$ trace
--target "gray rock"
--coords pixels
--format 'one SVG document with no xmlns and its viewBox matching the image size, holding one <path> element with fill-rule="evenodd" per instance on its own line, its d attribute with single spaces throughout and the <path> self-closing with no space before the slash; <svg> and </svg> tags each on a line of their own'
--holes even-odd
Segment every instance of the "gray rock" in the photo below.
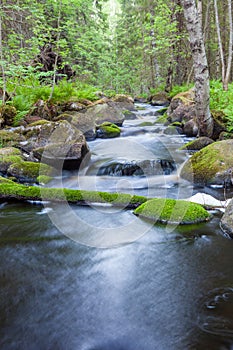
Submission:
<svg viewBox="0 0 233 350">
<path fill-rule="evenodd" d="M 25 128 L 24 133 L 28 141 L 21 146 L 21 149 L 35 158 L 42 162 L 57 168 L 70 169 L 78 169 L 86 157 L 88 157 L 89 151 L 85 137 L 82 132 L 65 120 L 63 121 L 41 125 L 31 128 Z"/>
<path fill-rule="evenodd" d="M 194 119 L 192 119 L 188 121 L 184 124 L 183 130 L 184 134 L 188 136 L 189 137 L 193 137 L 197 136 L 198 132 L 198 128 L 197 124 Z"/>
<path fill-rule="evenodd" d="M 232 239 L 233 237 L 233 198 L 228 205 L 224 214 L 221 220 L 220 225 L 225 234 L 229 235 Z"/>
</svg>

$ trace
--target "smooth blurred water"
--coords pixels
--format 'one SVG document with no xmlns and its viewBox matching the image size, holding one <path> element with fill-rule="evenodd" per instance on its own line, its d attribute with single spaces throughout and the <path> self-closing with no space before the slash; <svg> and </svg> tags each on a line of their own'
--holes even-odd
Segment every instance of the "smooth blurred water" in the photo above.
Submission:
<svg viewBox="0 0 233 350">
<path fill-rule="evenodd" d="M 173 231 L 161 225 L 153 226 L 137 218 L 129 211 L 107 207 L 85 207 L 71 206 L 72 212 L 79 220 L 76 226 L 65 214 L 64 205 L 50 204 L 43 205 L 28 203 L 2 203 L 0 210 L 0 350 L 7 350 L 154 350 L 220 350 L 233 349 L 233 266 L 232 261 L 233 241 L 224 237 L 219 227 L 220 213 L 215 213 L 209 223 L 190 226 L 176 227 Z M 123 179 L 135 185 L 129 190 L 134 193 L 156 193 L 161 196 L 178 197 L 183 185 L 184 194 L 198 189 L 192 189 L 188 183 L 176 183 L 171 176 L 170 188 L 163 188 L 156 176 L 148 181 L 150 186 L 140 187 L 145 178 Z M 59 216 L 71 233 L 85 242 L 94 242 L 92 246 L 78 243 L 61 233 L 51 219 L 53 213 Z M 91 166 L 101 160 L 102 152 L 111 149 L 103 146 L 106 139 L 89 144 L 96 151 Z M 107 176 L 99 187 L 107 190 L 116 188 L 116 178 Z M 77 174 L 67 174 L 62 183 L 70 187 L 77 188 Z M 86 186 L 90 185 L 93 177 L 93 187 L 97 186 L 98 177 L 87 175 Z M 152 153 L 164 156 L 152 139 L 149 144 L 154 146 Z M 223 196 L 223 190 L 211 188 L 212 193 L 219 197 Z M 112 244 L 111 248 L 96 248 L 102 243 Z M 133 151 L 127 148 L 122 158 L 127 158 Z M 152 135 L 147 135 L 144 139 L 146 145 Z M 175 135 L 169 142 L 173 145 L 173 138 L 182 139 Z M 53 185 L 61 183 L 58 178 Z M 122 186 L 127 193 L 128 186 Z M 138 232 L 133 228 L 141 226 Z M 113 238 L 111 229 L 116 233 Z M 154 180 L 154 190 L 151 187 Z M 108 229 L 111 234 L 107 236 Z M 118 149 L 113 156 L 117 155 Z"/>
</svg>

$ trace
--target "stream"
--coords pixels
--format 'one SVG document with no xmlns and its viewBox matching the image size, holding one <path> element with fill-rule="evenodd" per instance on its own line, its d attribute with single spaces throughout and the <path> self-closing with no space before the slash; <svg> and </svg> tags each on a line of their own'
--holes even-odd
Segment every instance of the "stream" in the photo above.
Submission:
<svg viewBox="0 0 233 350">
<path fill-rule="evenodd" d="M 153 225 L 134 216 L 132 211 L 105 205 L 76 206 L 65 204 L 37 203 L 33 202 L 21 203 L 0 202 L 0 350 L 219 350 L 233 350 L 233 268 L 232 259 L 233 241 L 225 237 L 219 227 L 220 212 L 214 210 L 211 222 L 196 225 L 176 226 Z M 154 123 L 158 117 L 156 112 L 159 108 L 140 104 L 141 109 L 137 112 L 137 119 L 125 120 L 120 138 L 110 139 L 98 139 L 88 142 L 92 154 L 90 162 L 78 172 L 64 172 L 63 176 L 55 178 L 50 186 L 102 191 L 127 193 L 152 197 L 187 198 L 198 192 L 207 193 L 221 200 L 233 194 L 218 186 L 206 187 L 196 187 L 179 178 L 179 168 L 190 155 L 178 149 L 190 139 L 181 134 L 167 135 L 163 125 Z"/>
</svg>

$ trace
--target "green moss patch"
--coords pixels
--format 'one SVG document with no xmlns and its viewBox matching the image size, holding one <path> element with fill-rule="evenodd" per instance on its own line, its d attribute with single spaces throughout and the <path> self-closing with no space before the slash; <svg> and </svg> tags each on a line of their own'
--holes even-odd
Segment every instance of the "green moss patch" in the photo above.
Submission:
<svg viewBox="0 0 233 350">
<path fill-rule="evenodd" d="M 20 141 L 25 141 L 25 138 L 19 134 L 15 133 L 11 131 L 5 130 L 0 130 L 0 146 L 3 147 L 14 146 L 18 145 Z"/>
<path fill-rule="evenodd" d="M 101 204 L 111 204 L 114 206 L 121 206 L 125 208 L 134 208 L 148 200 L 147 198 L 142 196 L 133 196 L 129 194 L 117 193 L 112 193 L 91 191 L 77 190 L 57 188 L 45 188 L 34 186 L 27 186 L 11 182 L 0 181 L 0 197 L 8 199 L 24 200 L 40 200 L 62 202 L 66 202 L 78 204 L 100 203 Z"/>
<path fill-rule="evenodd" d="M 157 124 L 165 124 L 167 121 L 167 114 L 166 113 L 162 115 L 157 118 L 155 122 Z"/>
<path fill-rule="evenodd" d="M 207 137 L 200 137 L 185 144 L 179 149 L 182 150 L 193 150 L 195 151 L 200 150 L 205 147 L 214 142 L 213 140 Z"/>
<path fill-rule="evenodd" d="M 181 170 L 181 177 L 187 180 L 198 183 L 205 184 L 210 184 L 219 182 L 221 177 L 220 174 L 224 174 L 222 179 L 223 183 L 226 179 L 223 177 L 225 172 L 227 177 L 227 171 L 233 167 L 233 160 L 232 156 L 233 152 L 233 140 L 225 140 L 223 141 L 216 142 L 205 147 L 196 153 L 186 162 Z"/>
<path fill-rule="evenodd" d="M 46 119 L 43 119 L 36 121 L 29 124 L 29 127 L 40 126 L 40 125 L 51 124 L 51 121 L 45 120 Z"/>
<path fill-rule="evenodd" d="M 146 122 L 143 122 L 137 125 L 139 127 L 153 126 L 155 124 L 153 123 L 148 121 L 144 121 Z"/>
<path fill-rule="evenodd" d="M 8 174 L 17 178 L 24 178 L 29 179 L 33 181 L 37 181 L 36 180 L 39 175 L 44 175 L 48 176 L 53 174 L 53 168 L 45 164 L 32 162 L 26 161 L 21 161 L 23 160 L 16 162 L 15 162 L 9 166 L 8 171 L 7 169 Z"/>
<path fill-rule="evenodd" d="M 121 129 L 116 125 L 112 123 L 108 122 L 105 122 L 98 126 L 97 127 L 97 133 L 98 137 L 103 138 L 112 138 L 119 137 L 121 132 Z"/>
<path fill-rule="evenodd" d="M 209 220 L 210 216 L 209 214 L 201 205 L 181 200 L 167 199 L 159 198 L 149 200 L 144 203 L 134 210 L 134 214 L 138 215 L 143 218 L 151 220 L 155 222 L 167 224 L 192 224 L 202 222 Z"/>
<path fill-rule="evenodd" d="M 36 179 L 39 184 L 48 184 L 53 178 L 50 176 L 45 175 L 41 175 L 36 178 L 38 179 Z"/>
</svg>

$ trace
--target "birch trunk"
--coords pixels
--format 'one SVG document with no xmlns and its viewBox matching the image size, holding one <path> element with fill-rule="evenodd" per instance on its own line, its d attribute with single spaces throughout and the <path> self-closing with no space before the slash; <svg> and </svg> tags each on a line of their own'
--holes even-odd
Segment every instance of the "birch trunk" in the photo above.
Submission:
<svg viewBox="0 0 233 350">
<path fill-rule="evenodd" d="M 218 7 L 217 0 L 214 0 L 215 17 L 217 34 L 218 40 L 219 52 L 221 60 L 222 74 L 222 80 L 223 90 L 227 91 L 231 72 L 232 58 L 233 33 L 232 14 L 232 9 L 231 0 L 228 0 L 228 6 L 229 26 L 229 38 L 228 55 L 227 66 L 224 57 L 224 51 L 221 36 L 220 21 L 219 23 Z"/>
<path fill-rule="evenodd" d="M 190 46 L 192 54 L 194 71 L 195 87 L 195 96 L 196 114 L 199 131 L 199 136 L 206 136 L 211 137 L 213 132 L 213 119 L 212 119 L 209 107 L 210 92 L 209 83 L 209 73 L 205 49 L 204 44 L 202 28 L 200 21 L 200 17 L 197 8 L 195 0 L 182 0 L 182 5 L 184 13 L 188 35 L 189 33 Z"/>
<path fill-rule="evenodd" d="M 6 78 L 4 64 L 3 46 L 2 33 L 2 22 L 3 6 L 1 0 L 0 2 L 0 59 L 1 63 L 0 64 L 0 68 L 2 72 L 3 89 L 2 100 L 2 104 L 4 104 L 6 100 Z"/>
</svg>

